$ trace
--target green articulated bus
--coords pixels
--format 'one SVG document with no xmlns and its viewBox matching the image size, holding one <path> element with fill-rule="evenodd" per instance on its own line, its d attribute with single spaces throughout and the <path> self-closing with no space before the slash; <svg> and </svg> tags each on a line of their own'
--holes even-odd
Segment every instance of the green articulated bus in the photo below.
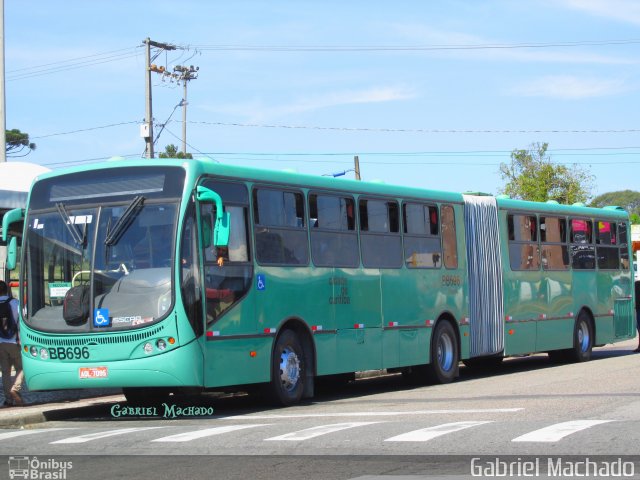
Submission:
<svg viewBox="0 0 640 480">
<path fill-rule="evenodd" d="M 554 360 L 589 361 L 593 347 L 635 337 L 635 329 L 628 214 L 617 206 L 602 209 L 515 200 L 476 193 L 464 194 L 223 165 L 209 160 L 123 160 L 41 174 L 33 184 L 26 209 L 11 210 L 3 219 L 4 233 L 12 223 L 24 221 L 20 266 L 21 336 L 25 377 L 31 390 L 121 387 L 130 402 L 205 389 L 218 390 L 261 385 L 278 404 L 289 405 L 314 395 L 314 381 L 325 376 L 344 379 L 359 371 L 385 369 L 446 384 L 456 378 L 460 361 L 468 365 L 499 363 L 503 357 L 547 351 Z M 16 264 L 15 248 L 9 248 L 8 264 Z"/>
</svg>

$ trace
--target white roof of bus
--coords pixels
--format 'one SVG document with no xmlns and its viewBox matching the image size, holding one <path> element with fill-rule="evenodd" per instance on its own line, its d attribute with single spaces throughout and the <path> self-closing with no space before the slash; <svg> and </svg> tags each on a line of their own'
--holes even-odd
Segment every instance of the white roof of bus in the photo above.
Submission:
<svg viewBox="0 0 640 480">
<path fill-rule="evenodd" d="M 47 167 L 27 162 L 5 162 L 0 164 L 0 208 L 4 209 L 25 207 L 27 194 L 33 181 L 38 175 L 50 171 Z"/>
</svg>

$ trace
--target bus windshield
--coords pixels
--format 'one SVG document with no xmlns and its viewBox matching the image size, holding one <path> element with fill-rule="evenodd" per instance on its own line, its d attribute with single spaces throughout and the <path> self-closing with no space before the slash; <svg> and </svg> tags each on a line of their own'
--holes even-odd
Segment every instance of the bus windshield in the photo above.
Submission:
<svg viewBox="0 0 640 480">
<path fill-rule="evenodd" d="M 180 196 L 184 175 L 169 174 L 166 168 L 138 173 L 136 169 L 112 170 L 115 179 L 110 190 L 98 195 L 100 191 L 81 184 L 88 179 L 78 178 L 73 181 L 66 177 L 53 178 L 34 185 L 32 205 L 28 212 L 25 250 L 24 275 L 31 280 L 24 286 L 23 298 L 27 299 L 24 314 L 25 321 L 32 327 L 42 331 L 83 333 L 129 329 L 155 322 L 165 317 L 172 306 L 174 249 Z M 114 187 L 128 182 L 125 192 Z M 109 174 L 99 181 L 110 183 Z"/>
</svg>

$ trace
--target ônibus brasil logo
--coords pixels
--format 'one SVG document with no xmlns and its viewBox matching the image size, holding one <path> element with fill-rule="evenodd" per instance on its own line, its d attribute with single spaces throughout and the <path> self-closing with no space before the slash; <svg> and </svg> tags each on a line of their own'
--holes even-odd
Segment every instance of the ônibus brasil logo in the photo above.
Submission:
<svg viewBox="0 0 640 480">
<path fill-rule="evenodd" d="M 13 480 L 17 478 L 45 480 L 67 480 L 67 470 L 71 470 L 73 466 L 71 461 L 60 461 L 51 458 L 43 459 L 38 459 L 38 457 L 20 456 L 9 456 L 8 462 L 9 472 L 9 478 Z"/>
</svg>

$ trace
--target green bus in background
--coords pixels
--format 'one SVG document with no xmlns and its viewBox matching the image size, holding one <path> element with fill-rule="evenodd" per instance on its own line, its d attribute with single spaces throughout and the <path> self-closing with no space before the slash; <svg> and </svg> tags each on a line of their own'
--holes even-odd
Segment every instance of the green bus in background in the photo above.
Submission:
<svg viewBox="0 0 640 480">
<path fill-rule="evenodd" d="M 31 190 L 26 210 L 17 209 L 5 214 L 3 233 L 14 222 L 24 221 L 20 299 L 23 304 L 21 332 L 25 376 L 30 390 L 121 387 L 129 401 L 161 400 L 169 394 L 263 384 L 278 404 L 289 405 L 313 396 L 316 378 L 377 369 L 400 371 L 414 378 L 446 383 L 457 377 L 460 360 L 469 365 L 500 362 L 505 356 L 547 351 L 554 360 L 589 361 L 593 347 L 634 337 L 635 331 L 628 214 L 616 206 L 602 209 L 520 201 L 480 194 L 463 194 L 222 165 L 209 160 L 148 160 L 111 162 L 39 175 Z"/>
</svg>

